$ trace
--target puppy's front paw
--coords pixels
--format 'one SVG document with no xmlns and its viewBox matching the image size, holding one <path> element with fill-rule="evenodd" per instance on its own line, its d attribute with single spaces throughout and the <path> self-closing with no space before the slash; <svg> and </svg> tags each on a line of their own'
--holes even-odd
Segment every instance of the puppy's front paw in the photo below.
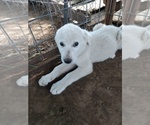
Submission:
<svg viewBox="0 0 150 125">
<path fill-rule="evenodd" d="M 59 94 L 65 90 L 67 86 L 61 82 L 60 81 L 52 85 L 51 90 L 50 88 L 50 92 L 54 95 L 55 95 Z"/>
<path fill-rule="evenodd" d="M 16 84 L 19 86 L 28 86 L 28 75 L 24 76 L 23 76 L 16 81 Z"/>
<path fill-rule="evenodd" d="M 39 84 L 40 86 L 44 86 L 48 85 L 48 83 L 52 81 L 52 80 L 49 74 L 48 75 L 42 76 L 40 80 L 39 79 Z"/>
</svg>

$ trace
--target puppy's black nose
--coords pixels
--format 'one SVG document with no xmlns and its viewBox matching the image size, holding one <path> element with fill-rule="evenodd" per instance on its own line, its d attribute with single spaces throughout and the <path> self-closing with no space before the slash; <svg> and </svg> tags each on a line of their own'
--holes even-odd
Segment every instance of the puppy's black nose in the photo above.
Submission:
<svg viewBox="0 0 150 125">
<path fill-rule="evenodd" d="M 69 58 L 66 58 L 65 60 L 64 58 L 64 62 L 67 64 L 71 63 L 72 61 L 73 60 Z"/>
</svg>

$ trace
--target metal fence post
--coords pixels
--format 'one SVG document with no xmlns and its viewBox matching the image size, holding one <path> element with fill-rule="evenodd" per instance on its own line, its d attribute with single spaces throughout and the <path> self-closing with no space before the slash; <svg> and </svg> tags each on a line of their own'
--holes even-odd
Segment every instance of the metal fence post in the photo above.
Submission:
<svg viewBox="0 0 150 125">
<path fill-rule="evenodd" d="M 68 22 L 68 0 L 64 0 L 64 24 L 67 24 Z"/>
</svg>

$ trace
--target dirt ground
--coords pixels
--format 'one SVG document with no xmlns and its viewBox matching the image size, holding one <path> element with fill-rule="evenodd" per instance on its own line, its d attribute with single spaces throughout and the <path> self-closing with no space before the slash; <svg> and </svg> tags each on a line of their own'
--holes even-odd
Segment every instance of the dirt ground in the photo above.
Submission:
<svg viewBox="0 0 150 125">
<path fill-rule="evenodd" d="M 67 88 L 62 94 L 55 96 L 50 93 L 51 86 L 54 82 L 45 87 L 41 87 L 38 85 L 38 81 L 42 75 L 49 73 L 54 67 L 50 61 L 45 65 L 41 66 L 42 68 L 38 67 L 37 70 L 32 70 L 30 66 L 28 70 L 33 72 L 29 72 L 30 76 L 29 95 L 29 125 L 121 125 L 122 120 L 121 111 L 122 106 L 121 100 L 122 102 L 121 92 L 122 94 L 121 88 L 122 88 L 121 84 L 122 80 L 121 68 L 121 51 L 118 51 L 115 59 L 110 59 L 104 62 L 94 64 L 94 72 L 91 74 L 77 81 Z M 40 64 L 42 65 L 43 60 Z M 31 12 L 31 16 L 33 15 Z M 53 62 L 56 63 L 58 62 Z"/>
<path fill-rule="evenodd" d="M 67 88 L 62 94 L 54 96 L 50 92 L 51 85 L 56 81 L 51 83 L 45 87 L 41 87 L 38 85 L 38 81 L 42 75 L 49 73 L 54 67 L 51 61 L 47 62 L 47 64 L 37 68 L 37 70 L 32 71 L 32 67 L 29 67 L 30 80 L 29 89 L 29 125 L 121 125 L 122 121 L 122 95 L 121 97 L 122 92 L 121 85 L 122 79 L 121 68 L 122 70 L 121 61 L 121 51 L 118 51 L 114 60 L 110 59 L 104 62 L 94 64 L 94 72 L 89 75 L 77 81 Z M 29 8 L 32 17 L 34 15 L 32 9 L 33 8 Z M 60 22 L 56 24 L 57 26 Z M 60 62 L 57 61 L 53 63 Z"/>
<path fill-rule="evenodd" d="M 29 124 L 32 125 L 121 125 L 122 114 L 121 110 L 122 106 L 122 99 L 121 92 L 122 94 L 121 87 L 122 79 L 121 68 L 122 70 L 121 61 L 121 51 L 118 51 L 115 59 L 109 59 L 103 62 L 98 63 L 94 64 L 94 72 L 87 76 L 81 79 L 74 83 L 65 90 L 62 94 L 54 96 L 49 92 L 50 88 L 53 83 L 46 87 L 41 87 L 38 85 L 38 81 L 41 75 L 37 76 L 34 80 L 30 80 L 29 95 Z"/>
<path fill-rule="evenodd" d="M 148 96 L 150 91 L 149 80 L 149 70 L 149 51 L 143 57 L 147 59 L 140 58 L 140 61 L 135 60 L 130 62 L 123 63 L 123 70 L 122 70 L 121 51 L 118 51 L 114 60 L 110 59 L 103 62 L 98 63 L 94 64 L 94 71 L 89 75 L 77 81 L 66 89 L 62 94 L 56 96 L 52 95 L 49 91 L 51 86 L 54 82 L 49 85 L 45 87 L 39 87 L 38 82 L 39 78 L 43 75 L 50 72 L 52 69 L 47 66 L 43 67 L 43 69 L 39 69 L 43 73 L 34 72 L 35 77 L 30 77 L 29 94 L 29 99 L 28 96 L 28 89 L 26 88 L 18 87 L 15 82 L 21 76 L 27 73 L 27 60 L 24 61 L 19 55 L 14 55 L 17 54 L 13 50 L 9 45 L 7 40 L 2 32 L 0 31 L 0 74 L 0 95 L 1 99 L 0 104 L 0 125 L 28 125 L 28 110 L 29 112 L 29 125 L 122 125 L 122 98 L 124 98 L 123 103 L 126 102 L 123 106 L 123 112 L 125 116 L 123 123 L 126 125 L 149 125 L 149 111 L 150 113 L 149 105 L 150 101 Z M 22 41 L 22 36 L 24 36 L 17 32 L 20 32 L 20 28 L 13 21 L 1 23 L 4 28 L 9 32 L 11 37 L 14 41 L 14 42 L 24 55 L 27 59 L 27 41 Z M 12 14 L 4 3 L 0 0 L 0 20 L 7 19 L 16 16 L 23 15 L 27 11 L 19 11 L 22 10 L 22 6 L 17 6 L 20 8 L 13 7 L 13 4 L 11 4 L 13 8 L 15 13 Z M 42 20 L 41 24 L 44 31 L 45 36 L 47 36 L 49 32 L 50 25 L 47 25 L 48 21 Z M 28 34 L 27 25 L 27 19 L 19 20 L 21 26 L 24 30 L 26 35 Z M 39 27 L 35 26 L 35 35 L 37 34 L 36 38 L 40 40 Z M 123 85 L 123 97 L 122 97 L 122 83 Z M 142 117 L 146 118 L 143 120 L 139 119 Z M 122 73 L 123 71 L 123 84 L 122 81 Z M 61 24 L 59 20 L 58 24 Z M 29 108 L 28 105 L 28 100 L 29 102 Z M 2 58 L 7 57 L 9 58 Z"/>
<path fill-rule="evenodd" d="M 122 117 L 123 115 L 122 124 L 125 125 L 149 125 L 150 123 L 150 100 L 150 76 L 150 50 L 145 50 L 140 53 L 140 57 L 136 59 L 129 59 L 125 61 L 122 62 Z"/>
<path fill-rule="evenodd" d="M 29 107 L 27 106 L 28 100 L 28 92 L 27 88 L 21 88 L 16 85 L 16 80 L 21 76 L 27 73 L 27 62 L 24 62 L 20 56 L 15 55 L 8 59 L 6 58 L 0 61 L 1 65 L 9 66 L 6 70 L 6 67 L 1 67 L 0 78 L 1 88 L 0 94 L 2 95 L 0 120 L 2 125 L 10 124 L 15 125 L 26 125 L 28 119 L 27 112 L 29 108 L 29 125 L 121 125 L 121 92 L 121 81 L 122 83 L 121 74 L 121 53 L 119 50 L 115 59 L 110 59 L 104 62 L 94 64 L 94 72 L 91 74 L 79 80 L 70 86 L 60 95 L 54 96 L 49 92 L 52 83 L 46 87 L 41 87 L 37 84 L 39 79 L 43 74 L 38 75 L 35 71 L 36 78 L 30 79 L 29 94 Z M 11 17 L 13 15 L 8 11 L 2 11 L 0 16 L 2 19 L 7 18 L 7 16 Z M 18 34 L 15 32 L 16 28 L 11 29 L 14 41 L 19 38 Z M 8 43 L 4 36 L 0 38 L 3 39 L 3 44 L 1 41 L 1 48 L 8 44 Z M 45 66 L 46 70 L 43 67 L 42 71 L 51 72 L 49 71 L 53 70 Z M 2 10 L 6 10 L 4 4 L 0 4 L 2 9 Z M 0 50 L 4 57 L 7 53 L 4 56 L 4 50 L 9 50 L 7 46 L 7 49 Z M 24 47 L 24 43 L 20 48 L 27 47 L 27 43 Z M 15 41 L 16 45 L 21 42 Z M 23 22 L 25 29 L 27 25 Z M 5 28 L 9 27 L 7 22 L 7 24 Z M 11 26 L 13 26 L 12 23 L 10 22 Z M 19 12 L 18 10 L 14 12 Z"/>
</svg>

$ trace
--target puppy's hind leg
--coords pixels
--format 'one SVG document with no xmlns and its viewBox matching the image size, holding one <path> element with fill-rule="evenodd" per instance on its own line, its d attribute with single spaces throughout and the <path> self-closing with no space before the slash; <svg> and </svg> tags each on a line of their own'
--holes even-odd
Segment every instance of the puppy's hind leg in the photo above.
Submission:
<svg viewBox="0 0 150 125">
<path fill-rule="evenodd" d="M 99 29 L 104 26 L 107 26 L 105 24 L 100 23 L 96 24 L 93 28 L 93 31 L 95 31 Z"/>
<path fill-rule="evenodd" d="M 52 85 L 51 90 L 50 88 L 50 92 L 54 95 L 55 95 L 59 94 L 65 90 L 67 86 L 71 85 L 72 83 L 85 76 L 91 73 L 93 70 L 92 64 L 88 65 L 80 67 L 79 67 L 75 70 L 66 75 L 63 79 Z"/>
<path fill-rule="evenodd" d="M 67 64 L 63 63 L 54 68 L 52 72 L 46 75 L 42 76 L 40 80 L 39 79 L 39 84 L 40 86 L 44 86 L 48 85 L 48 83 L 52 81 L 56 78 L 60 76 L 62 74 L 74 68 L 76 66 L 73 64 Z"/>
<path fill-rule="evenodd" d="M 139 57 L 139 54 L 137 54 L 132 57 L 134 59 L 135 59 Z"/>
</svg>

